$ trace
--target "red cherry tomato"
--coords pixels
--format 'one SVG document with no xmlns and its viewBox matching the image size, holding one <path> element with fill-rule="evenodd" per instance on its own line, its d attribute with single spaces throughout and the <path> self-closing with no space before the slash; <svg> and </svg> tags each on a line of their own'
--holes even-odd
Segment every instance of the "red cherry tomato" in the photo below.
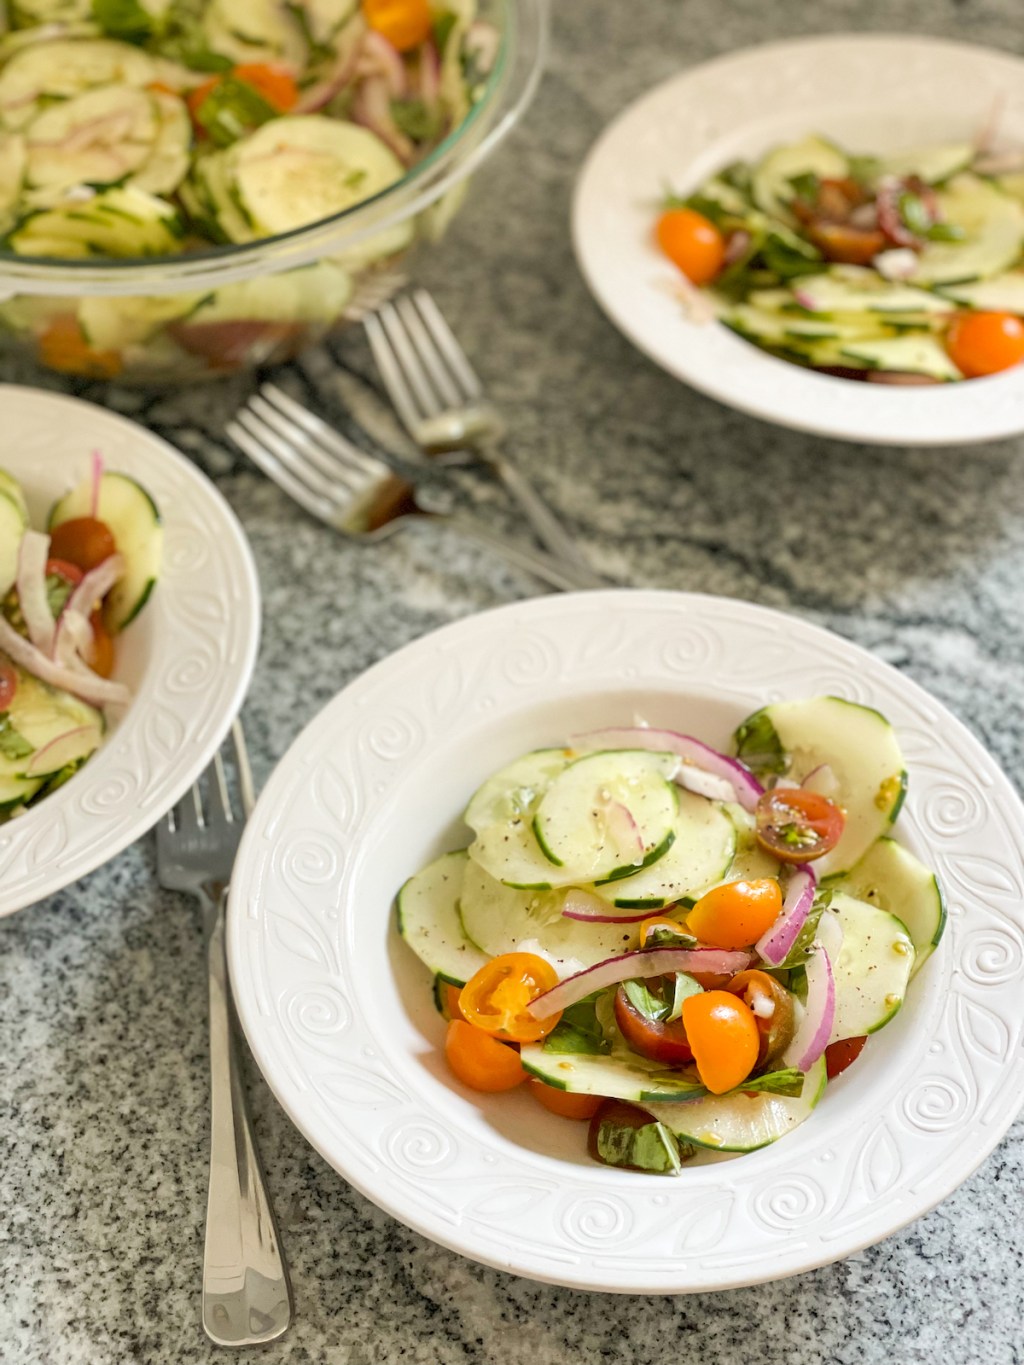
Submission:
<svg viewBox="0 0 1024 1365">
<path fill-rule="evenodd" d="M 828 1080 L 832 1080 L 848 1068 L 859 1056 L 867 1040 L 865 1036 L 860 1036 L 838 1041 L 829 1045 L 825 1051 L 826 1071 Z"/>
<path fill-rule="evenodd" d="M 558 984 L 558 974 L 546 960 L 530 953 L 507 953 L 494 958 L 478 971 L 463 988 L 459 997 L 459 1007 L 465 1020 L 475 1027 L 504 1040 L 519 1042 L 536 1042 L 552 1031 L 561 1017 L 561 1011 L 542 1018 L 535 1018 L 528 1010 L 529 1003 Z"/>
<path fill-rule="evenodd" d="M 822 795 L 799 788 L 784 787 L 765 792 L 759 799 L 756 811 L 756 838 L 761 847 L 778 860 L 790 863 L 801 863 L 819 858 L 834 848 L 841 838 L 846 818 L 840 807 Z"/>
<path fill-rule="evenodd" d="M 17 690 L 18 679 L 14 666 L 4 660 L 0 659 L 0 713 L 8 710 Z"/>
<path fill-rule="evenodd" d="M 715 224 L 701 214 L 689 208 L 669 209 L 660 216 L 656 228 L 656 237 L 660 249 L 693 284 L 702 285 L 711 281 L 720 271 L 724 262 L 726 248 L 723 236 Z"/>
<path fill-rule="evenodd" d="M 953 320 L 946 337 L 946 347 L 952 360 L 967 378 L 986 376 L 1011 368 L 1024 361 L 1024 321 L 1016 315 L 1006 312 L 967 312 L 959 315 Z"/>
<path fill-rule="evenodd" d="M 616 1022 L 625 1039 L 634 1050 L 644 1056 L 668 1066 L 684 1066 L 693 1060 L 693 1053 L 686 1036 L 686 1031 L 681 1020 L 665 1022 L 650 1019 L 634 1006 L 627 996 L 624 987 L 620 986 L 616 992 L 614 1003 Z"/>
<path fill-rule="evenodd" d="M 93 517 L 82 517 L 69 520 L 53 528 L 50 534 L 50 550 L 54 559 L 65 561 L 86 573 L 96 567 L 116 552 L 116 545 L 112 534 L 105 523 Z"/>
</svg>

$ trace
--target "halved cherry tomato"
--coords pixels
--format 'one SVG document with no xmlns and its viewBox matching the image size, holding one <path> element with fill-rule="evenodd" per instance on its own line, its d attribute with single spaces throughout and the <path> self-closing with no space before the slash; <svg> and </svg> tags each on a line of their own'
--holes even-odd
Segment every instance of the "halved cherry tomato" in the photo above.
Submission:
<svg viewBox="0 0 1024 1365">
<path fill-rule="evenodd" d="M 276 110 L 280 113 L 288 112 L 298 103 L 299 92 L 295 79 L 289 71 L 281 67 L 266 63 L 251 63 L 234 66 L 232 73 L 234 77 L 253 88 Z"/>
<path fill-rule="evenodd" d="M 666 916 L 654 916 L 641 921 L 639 934 L 641 948 L 646 947 L 654 936 L 660 932 L 666 932 L 681 937 L 687 935 L 687 930 L 683 924 Z"/>
<path fill-rule="evenodd" d="M 723 949 L 740 949 L 754 944 L 779 916 L 782 906 L 782 896 L 778 881 L 769 878 L 729 882 L 713 888 L 699 899 L 687 918 L 687 928 L 703 943 Z"/>
<path fill-rule="evenodd" d="M 40 335 L 38 341 L 39 358 L 47 367 L 65 373 L 100 379 L 114 378 L 122 371 L 123 363 L 119 352 L 112 350 L 98 350 L 89 346 L 75 314 L 63 314 L 54 318 Z"/>
<path fill-rule="evenodd" d="M 875 255 L 885 249 L 888 240 L 880 229 L 860 228 L 841 223 L 820 222 L 807 227 L 806 233 L 827 259 L 832 262 L 862 265 L 869 264 Z"/>
<path fill-rule="evenodd" d="M 18 680 L 16 671 L 13 666 L 4 660 L 0 660 L 0 712 L 7 711 L 17 691 Z"/>
<path fill-rule="evenodd" d="M 759 798 L 756 811 L 756 838 L 761 847 L 778 860 L 790 863 L 801 863 L 819 858 L 834 848 L 841 838 L 845 824 L 845 814 L 839 806 L 820 794 L 794 787 L 784 787 L 766 792 Z"/>
<path fill-rule="evenodd" d="M 721 1094 L 737 1086 L 750 1074 L 758 1060 L 760 1041 L 759 1030 L 753 1013 L 740 999 L 726 991 L 714 990 L 690 996 L 682 1004 L 682 1019 L 701 1081 L 712 1094 Z"/>
<path fill-rule="evenodd" d="M 68 520 L 53 528 L 50 540 L 50 549 L 54 558 L 75 566 L 84 573 L 96 567 L 116 552 L 116 545 L 109 527 L 102 521 L 92 517 L 81 517 Z"/>
<path fill-rule="evenodd" d="M 445 1055 L 451 1069 L 458 1079 L 470 1088 L 484 1092 L 498 1092 L 512 1089 L 528 1078 L 517 1051 L 501 1042 L 492 1035 L 474 1027 L 463 1020 L 453 1019 L 448 1026 L 445 1042 Z"/>
<path fill-rule="evenodd" d="M 629 999 L 624 987 L 620 986 L 615 993 L 614 1010 L 617 1024 L 625 1039 L 634 1050 L 644 1056 L 669 1066 L 682 1066 L 692 1061 L 693 1055 L 682 1021 L 677 1019 L 670 1022 L 653 1020 L 645 1016 Z"/>
<path fill-rule="evenodd" d="M 442 993 L 442 1009 L 443 1017 L 448 1020 L 455 1019 L 464 1019 L 459 1004 L 459 998 L 462 988 L 445 982 L 441 987 Z"/>
<path fill-rule="evenodd" d="M 531 953 L 507 953 L 492 959 L 473 976 L 460 993 L 459 1004 L 463 1017 L 477 1028 L 502 1039 L 518 1042 L 536 1042 L 552 1031 L 561 1017 L 560 1011 L 543 1018 L 535 1018 L 527 1009 L 531 1002 L 558 983 L 558 973 L 545 959 Z"/>
<path fill-rule="evenodd" d="M 602 1164 L 609 1164 L 599 1150 L 598 1139 L 603 1124 L 610 1123 L 620 1128 L 642 1129 L 655 1122 L 651 1114 L 635 1105 L 617 1099 L 606 1099 L 601 1102 L 591 1121 L 588 1137 L 588 1150 L 591 1157 Z M 641 1169 L 637 1167 L 627 1167 L 627 1169 Z"/>
<path fill-rule="evenodd" d="M 740 997 L 753 1013 L 760 1035 L 758 1064 L 762 1065 L 780 1056 L 792 1039 L 795 1029 L 795 1014 L 792 995 L 771 975 L 757 969 L 750 969 L 733 976 L 726 989 L 731 993 Z"/>
<path fill-rule="evenodd" d="M 693 284 L 702 285 L 712 280 L 721 270 L 725 257 L 726 247 L 724 237 L 715 224 L 703 215 L 689 208 L 668 209 L 661 215 L 656 226 L 656 239 L 661 250 Z"/>
<path fill-rule="evenodd" d="M 56 576 L 61 578 L 69 585 L 73 587 L 80 583 L 84 575 L 82 570 L 75 564 L 64 559 L 51 557 L 47 560 L 45 572 L 47 576 Z"/>
<path fill-rule="evenodd" d="M 1024 361 L 1024 321 L 1016 315 L 1006 312 L 969 312 L 960 314 L 953 321 L 946 335 L 946 348 L 952 360 L 967 378 L 982 377 L 1011 368 Z"/>
<path fill-rule="evenodd" d="M 545 1083 L 535 1076 L 528 1079 L 528 1089 L 541 1105 L 556 1115 L 573 1120 L 590 1120 L 600 1107 L 604 1100 L 600 1097 L 563 1091 Z"/>
<path fill-rule="evenodd" d="M 860 1054 L 867 1040 L 865 1036 L 859 1036 L 830 1043 L 825 1051 L 826 1071 L 828 1080 L 832 1080 L 850 1066 Z"/>
<path fill-rule="evenodd" d="M 113 639 L 103 623 L 101 611 L 97 609 L 90 617 L 92 632 L 92 646 L 86 661 L 95 673 L 104 678 L 108 678 L 112 675 L 114 664 L 114 648 Z"/>
<path fill-rule="evenodd" d="M 428 0 L 362 0 L 362 12 L 367 24 L 386 39 L 400 52 L 405 52 L 417 47 L 428 39 L 431 32 L 431 15 Z"/>
</svg>

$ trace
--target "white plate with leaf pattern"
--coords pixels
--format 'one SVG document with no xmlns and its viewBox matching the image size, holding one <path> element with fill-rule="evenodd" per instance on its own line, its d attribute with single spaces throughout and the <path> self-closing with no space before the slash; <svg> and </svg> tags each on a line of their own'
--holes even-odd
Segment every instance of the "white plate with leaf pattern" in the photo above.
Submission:
<svg viewBox="0 0 1024 1365">
<path fill-rule="evenodd" d="M 40 528 L 55 500 L 89 475 L 93 449 L 101 452 L 107 469 L 132 475 L 150 493 L 160 510 L 165 532 L 162 574 L 143 613 L 118 637 L 115 677 L 129 685 L 134 698 L 95 754 L 69 782 L 28 811 L 0 826 L 0 916 L 42 900 L 97 868 L 149 830 L 206 767 L 240 707 L 252 673 L 259 636 L 259 589 L 251 553 L 240 525 L 221 495 L 193 464 L 152 433 L 122 417 L 77 399 L 33 389 L 0 385 L 3 437 L 0 464 L 23 483 L 33 524 Z"/>
<path fill-rule="evenodd" d="M 729 54 L 679 73 L 642 96 L 607 127 L 586 157 L 574 195 L 573 233 L 576 256 L 590 290 L 609 318 L 637 347 L 668 372 L 723 403 L 780 425 L 850 440 L 916 446 L 972 443 L 1015 434 L 1024 429 L 1024 366 L 989 378 L 920 388 L 885 387 L 825 376 L 766 354 L 715 322 L 692 322 L 679 295 L 678 272 L 655 248 L 652 229 L 666 187 L 686 194 L 733 160 L 758 158 L 772 147 L 818 132 L 854 152 L 886 153 L 971 139 L 997 115 L 1002 144 L 1024 145 L 1024 59 L 970 44 L 908 35 L 845 34 L 783 41 Z"/>
<path fill-rule="evenodd" d="M 930 1209 L 970 1174 L 999 1141 L 1020 1106 L 1024 1071 L 1019 1002 L 1024 983 L 1024 809 L 1000 769 L 967 730 L 919 687 L 853 644 L 798 619 L 743 602 L 684 594 L 618 591 L 542 598 L 484 613 L 429 634 L 376 665 L 337 696 L 297 739 L 269 781 L 245 834 L 231 885 L 229 959 L 237 1008 L 257 1061 L 291 1119 L 332 1166 L 382 1208 L 428 1237 L 479 1261 L 535 1279 L 587 1289 L 639 1293 L 700 1291 L 745 1285 L 811 1269 L 874 1243 Z M 525 1093 L 472 1097 L 447 1072 L 429 975 L 397 936 L 391 901 L 404 879 L 439 853 L 469 842 L 458 815 L 477 784 L 510 758 L 582 729 L 646 718 L 724 746 L 737 721 L 770 700 L 832 693 L 877 707 L 896 725 L 911 779 L 898 837 L 939 872 L 950 905 L 948 934 L 916 979 L 908 1003 L 800 1128 L 768 1149 L 685 1168 L 677 1179 L 613 1170 L 588 1160 L 584 1126 L 548 1115 Z"/>
</svg>

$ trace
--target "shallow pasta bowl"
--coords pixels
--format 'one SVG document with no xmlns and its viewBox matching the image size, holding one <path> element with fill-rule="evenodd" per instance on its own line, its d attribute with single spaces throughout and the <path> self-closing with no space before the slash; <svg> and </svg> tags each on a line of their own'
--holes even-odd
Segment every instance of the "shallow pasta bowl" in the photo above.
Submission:
<svg viewBox="0 0 1024 1365">
<path fill-rule="evenodd" d="M 577 259 L 591 292 L 612 321 L 634 344 L 668 372 L 723 403 L 780 425 L 850 440 L 916 446 L 972 443 L 1015 434 L 1024 429 L 1024 366 L 990 378 L 914 389 L 863 384 L 819 374 L 764 353 L 719 324 L 692 322 L 679 295 L 678 272 L 654 247 L 652 229 L 666 186 L 682 194 L 696 189 L 710 174 L 736 160 L 758 158 L 772 147 L 818 132 L 854 152 L 884 154 L 943 143 L 969 141 L 998 114 L 1000 139 L 1008 145 L 1024 145 L 1024 59 L 972 45 L 918 37 L 850 35 L 780 42 L 729 55 L 680 73 L 641 97 L 604 131 L 584 162 L 574 197 L 573 232 Z"/>
<path fill-rule="evenodd" d="M 162 573 L 143 612 L 117 638 L 115 677 L 129 686 L 134 697 L 122 715 L 111 718 L 102 746 L 66 784 L 0 828 L 0 915 L 11 913 L 58 891 L 103 864 L 152 827 L 204 770 L 241 705 L 253 668 L 259 635 L 259 593 L 253 560 L 243 532 L 226 502 L 194 465 L 153 434 L 123 418 L 72 398 L 7 385 L 0 387 L 4 427 L 0 464 L 22 482 L 34 527 L 42 527 L 54 502 L 88 475 L 93 450 L 101 452 L 107 469 L 134 477 L 156 501 L 164 525 Z"/>
<path fill-rule="evenodd" d="M 228 955 L 239 1013 L 258 1063 L 292 1120 L 332 1166 L 381 1207 L 425 1235 L 476 1260 L 536 1279 L 592 1290 L 673 1293 L 732 1287 L 805 1271 L 873 1243 L 934 1206 L 974 1170 L 1008 1127 L 1020 1103 L 1019 993 L 1024 981 L 1024 934 L 1016 910 L 1024 890 L 1024 810 L 995 763 L 959 722 L 909 680 L 841 638 L 788 616 L 744 603 L 695 595 L 620 591 L 542 599 L 491 611 L 432 633 L 377 665 L 337 696 L 297 739 L 271 779 L 246 830 L 232 882 Z M 471 1097 L 447 1073 L 429 975 L 398 937 L 391 903 L 400 884 L 432 858 L 468 842 L 458 815 L 478 783 L 509 759 L 577 731 L 644 717 L 724 746 L 737 722 L 767 701 L 829 692 L 879 708 L 896 727 L 907 761 L 911 790 L 898 827 L 901 840 L 938 871 L 949 897 L 950 930 L 916 979 L 908 1004 L 852 1070 L 831 1086 L 809 1121 L 775 1145 L 736 1158 L 712 1154 L 673 1180 L 601 1167 L 588 1161 L 582 1127 L 543 1112 L 526 1093 Z"/>
</svg>

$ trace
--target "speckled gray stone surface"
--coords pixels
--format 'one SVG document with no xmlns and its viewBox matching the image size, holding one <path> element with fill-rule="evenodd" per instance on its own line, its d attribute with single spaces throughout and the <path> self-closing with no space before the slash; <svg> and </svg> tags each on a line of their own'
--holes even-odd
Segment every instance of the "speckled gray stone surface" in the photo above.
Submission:
<svg viewBox="0 0 1024 1365">
<path fill-rule="evenodd" d="M 942 452 L 855 448 L 767 427 L 689 392 L 645 362 L 600 316 L 573 267 L 566 229 L 573 171 L 602 125 L 634 96 L 683 65 L 769 38 L 815 30 L 888 29 L 943 34 L 1022 50 L 1019 0 L 557 0 L 553 67 L 525 124 L 477 179 L 468 208 L 424 272 L 516 429 L 516 454 L 571 523 L 596 564 L 629 583 L 736 595 L 798 612 L 870 646 L 952 707 L 997 755 L 1019 786 L 1024 770 L 1024 441 Z M 219 1357 L 199 1329 L 198 1295 L 208 1131 L 204 975 L 197 919 L 190 903 L 156 888 L 152 843 L 146 840 L 67 892 L 0 925 L 0 1357 L 6 1365 L 193 1365 Z M 782 1283 L 695 1299 L 617 1299 L 552 1289 L 483 1269 L 420 1239 L 355 1194 L 303 1142 L 255 1075 L 251 1084 L 258 1134 L 292 1266 L 298 1315 L 289 1337 L 258 1355 L 266 1363 L 550 1365 L 707 1360 L 723 1365 L 914 1365 L 940 1358 L 954 1365 L 1017 1365 L 1024 1360 L 1024 1127 L 1020 1124 L 964 1187 L 928 1217 L 849 1261 Z M 218 433 L 250 382 L 238 381 L 180 398 L 83 391 L 139 416 L 195 457 L 229 497 L 249 533 L 262 575 L 266 625 L 257 677 L 244 713 L 261 779 L 323 702 L 370 663 L 439 624 L 535 590 L 482 552 L 429 528 L 372 549 L 352 548 L 305 518 L 225 446 Z M 321 351 L 301 367 L 327 405 L 331 356 Z M 344 362 L 369 370 L 360 338 L 336 345 Z M 41 382 L 8 366 L 3 378 Z"/>
</svg>

